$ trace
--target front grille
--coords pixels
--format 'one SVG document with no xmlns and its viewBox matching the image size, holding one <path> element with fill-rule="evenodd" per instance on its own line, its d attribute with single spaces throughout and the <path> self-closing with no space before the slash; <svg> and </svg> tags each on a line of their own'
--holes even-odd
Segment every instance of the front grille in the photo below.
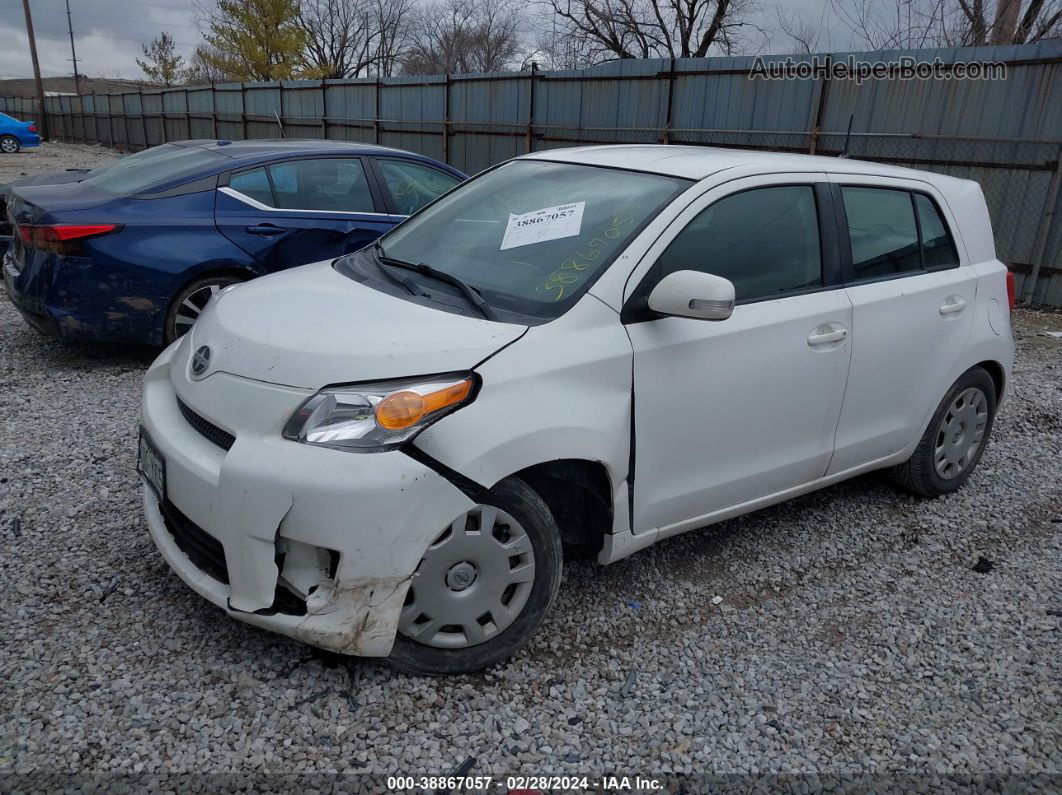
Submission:
<svg viewBox="0 0 1062 795">
<path fill-rule="evenodd" d="M 233 446 L 236 437 L 211 422 L 197 413 L 185 404 L 178 396 L 177 402 L 183 416 L 192 428 L 214 444 L 227 451 Z"/>
<path fill-rule="evenodd" d="M 160 509 L 167 529 L 177 545 L 188 557 L 195 566 L 222 583 L 228 584 L 229 580 L 224 548 L 217 540 L 184 515 L 168 499 L 160 502 Z"/>
</svg>

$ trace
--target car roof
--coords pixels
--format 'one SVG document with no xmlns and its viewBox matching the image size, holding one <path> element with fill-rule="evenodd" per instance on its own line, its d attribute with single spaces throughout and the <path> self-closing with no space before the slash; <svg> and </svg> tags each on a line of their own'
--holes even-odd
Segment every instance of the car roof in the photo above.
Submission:
<svg viewBox="0 0 1062 795">
<path fill-rule="evenodd" d="M 176 146 L 201 148 L 220 154 L 237 161 L 250 161 L 270 159 L 276 157 L 285 157 L 328 154 L 347 155 L 367 154 L 405 156 L 420 160 L 436 162 L 427 157 L 416 153 L 368 143 L 313 139 L 285 139 L 258 139 L 238 140 L 216 139 L 197 139 L 169 142 Z"/>
<path fill-rule="evenodd" d="M 524 155 L 520 159 L 537 159 L 635 170 L 699 180 L 724 170 L 742 167 L 767 173 L 806 172 L 846 173 L 916 179 L 936 184 L 956 179 L 934 173 L 855 159 L 741 149 L 699 146 L 642 144 L 638 145 L 607 145 L 547 150 Z"/>
</svg>

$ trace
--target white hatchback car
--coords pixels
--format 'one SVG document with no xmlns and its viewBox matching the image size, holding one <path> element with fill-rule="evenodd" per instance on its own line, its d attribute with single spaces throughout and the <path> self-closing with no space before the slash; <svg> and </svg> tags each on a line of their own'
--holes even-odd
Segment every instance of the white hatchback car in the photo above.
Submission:
<svg viewBox="0 0 1062 795">
<path fill-rule="evenodd" d="M 888 468 L 902 485 L 928 497 L 954 491 L 970 476 L 986 444 L 1013 365 L 1007 270 L 996 258 L 985 200 L 976 182 L 853 160 L 690 147 L 607 146 L 533 153 L 488 170 L 433 203 L 367 249 L 339 259 L 288 270 L 220 293 L 185 337 L 164 351 L 146 375 L 139 454 L 147 525 L 166 561 L 190 587 L 234 617 L 340 653 L 390 658 L 399 668 L 430 673 L 473 671 L 504 659 L 525 644 L 542 622 L 561 582 L 562 544 L 579 545 L 607 564 L 668 536 L 751 511 L 872 470 Z"/>
</svg>

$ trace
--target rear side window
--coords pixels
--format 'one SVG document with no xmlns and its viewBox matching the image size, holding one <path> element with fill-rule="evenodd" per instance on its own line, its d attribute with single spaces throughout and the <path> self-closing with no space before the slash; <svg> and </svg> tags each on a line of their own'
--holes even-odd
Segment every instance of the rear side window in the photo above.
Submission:
<svg viewBox="0 0 1062 795">
<path fill-rule="evenodd" d="M 843 187 L 842 192 L 851 245 L 853 274 L 856 281 L 921 271 L 917 226 L 910 194 L 901 190 L 855 187 Z"/>
<path fill-rule="evenodd" d="M 959 260 L 955 246 L 937 207 L 927 195 L 915 193 L 914 198 L 921 235 L 925 270 L 939 270 L 958 266 Z"/>
<path fill-rule="evenodd" d="M 376 161 L 386 187 L 393 201 L 396 213 L 409 216 L 460 182 L 458 178 L 433 167 L 399 159 L 381 158 Z"/>
<path fill-rule="evenodd" d="M 846 186 L 841 188 L 852 254 L 852 281 L 863 281 L 955 267 L 959 264 L 956 248 L 937 206 L 928 196 L 899 189 Z"/>
<path fill-rule="evenodd" d="M 288 209 L 345 212 L 377 212 L 361 160 L 352 158 L 327 158 L 290 161 L 269 166 L 276 208 Z"/>
<path fill-rule="evenodd" d="M 229 187 L 254 200 L 271 207 L 275 207 L 268 176 L 264 167 L 260 167 L 232 175 L 229 180 Z"/>
<path fill-rule="evenodd" d="M 189 147 L 165 145 L 150 149 L 129 157 L 120 159 L 103 171 L 87 177 L 82 183 L 108 192 L 124 195 L 147 192 L 152 188 L 170 183 L 183 177 L 192 177 L 201 170 L 231 162 L 228 158 L 215 152 L 195 146 Z"/>
<path fill-rule="evenodd" d="M 725 197 L 704 210 L 672 241 L 659 260 L 661 277 L 678 270 L 697 270 L 727 278 L 733 283 L 738 300 L 755 299 L 822 286 L 823 278 L 817 209 L 813 186 L 793 185 L 753 189 Z"/>
</svg>

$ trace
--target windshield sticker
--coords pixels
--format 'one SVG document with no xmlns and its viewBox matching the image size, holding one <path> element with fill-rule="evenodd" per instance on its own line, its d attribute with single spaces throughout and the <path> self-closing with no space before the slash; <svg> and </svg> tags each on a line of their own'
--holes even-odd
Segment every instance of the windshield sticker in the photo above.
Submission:
<svg viewBox="0 0 1062 795">
<path fill-rule="evenodd" d="M 504 250 L 552 240 L 575 236 L 580 233 L 585 201 L 549 207 L 522 214 L 510 214 L 500 249 Z"/>
</svg>

